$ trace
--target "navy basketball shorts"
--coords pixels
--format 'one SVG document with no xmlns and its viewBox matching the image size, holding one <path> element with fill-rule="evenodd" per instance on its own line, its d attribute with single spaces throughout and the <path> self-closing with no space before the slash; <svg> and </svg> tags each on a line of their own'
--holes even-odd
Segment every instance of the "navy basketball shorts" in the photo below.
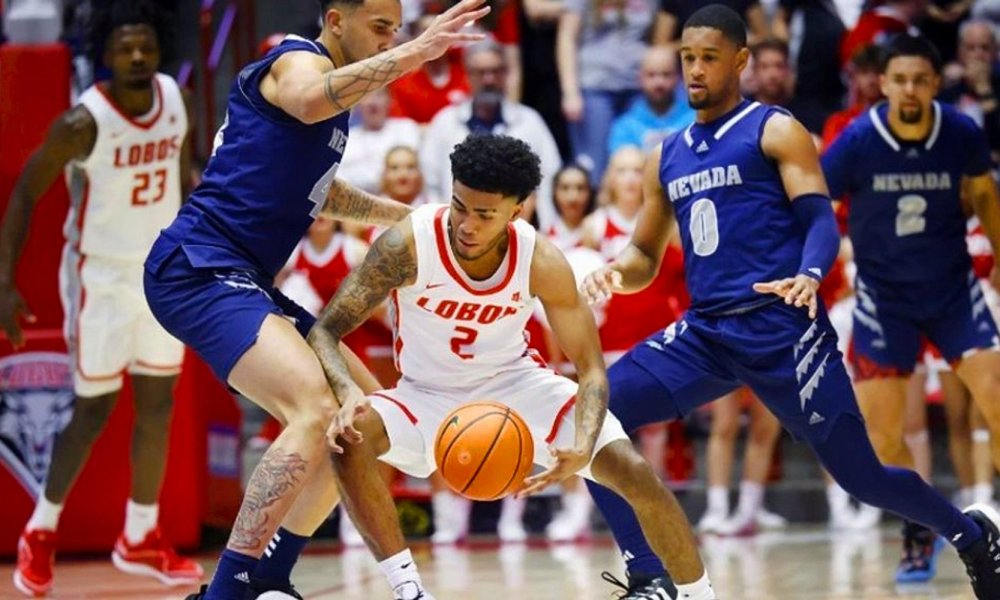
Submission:
<svg viewBox="0 0 1000 600">
<path fill-rule="evenodd" d="M 837 419 L 845 414 L 861 417 L 841 353 L 837 350 L 837 337 L 824 310 L 815 320 L 810 320 L 805 309 L 788 306 L 779 301 L 745 313 L 726 316 L 710 316 L 690 311 L 680 320 L 636 346 L 609 370 L 610 394 L 609 408 L 629 433 L 646 424 L 680 418 L 694 409 L 744 385 L 748 385 L 795 437 L 813 442 L 824 442 Z"/>
<path fill-rule="evenodd" d="M 923 338 L 927 339 L 937 347 L 944 359 L 954 365 L 975 351 L 1000 348 L 997 328 L 989 309 L 982 285 L 970 271 L 966 284 L 951 285 L 926 293 L 915 293 L 912 300 L 905 301 L 898 289 L 867 285 L 858 277 L 857 295 L 858 301 L 853 313 L 853 340 L 855 376 L 858 381 L 876 377 L 906 377 L 912 373 L 923 350 Z"/>
<path fill-rule="evenodd" d="M 197 352 L 222 381 L 226 382 L 234 365 L 256 341 L 261 326 L 268 313 L 288 318 L 305 338 L 315 321 L 314 317 L 275 288 L 271 277 L 251 268 L 195 267 L 181 244 L 177 246 L 155 262 L 147 262 L 144 277 L 144 290 L 152 313 L 165 329 Z"/>
</svg>

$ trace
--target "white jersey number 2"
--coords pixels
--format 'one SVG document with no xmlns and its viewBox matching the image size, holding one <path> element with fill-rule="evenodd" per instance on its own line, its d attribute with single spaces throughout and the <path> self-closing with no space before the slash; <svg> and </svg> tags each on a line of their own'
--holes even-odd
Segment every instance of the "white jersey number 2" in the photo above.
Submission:
<svg viewBox="0 0 1000 600">
<path fill-rule="evenodd" d="M 689 229 L 695 254 L 699 256 L 710 256 L 719 248 L 719 236 L 717 214 L 714 203 L 709 199 L 699 199 L 691 205 Z"/>
<path fill-rule="evenodd" d="M 896 218 L 896 233 L 897 237 L 901 237 L 921 233 L 925 231 L 926 227 L 925 213 L 927 208 L 927 202 L 925 198 L 916 194 L 909 194 L 900 197 L 897 203 L 898 212 Z"/>
</svg>

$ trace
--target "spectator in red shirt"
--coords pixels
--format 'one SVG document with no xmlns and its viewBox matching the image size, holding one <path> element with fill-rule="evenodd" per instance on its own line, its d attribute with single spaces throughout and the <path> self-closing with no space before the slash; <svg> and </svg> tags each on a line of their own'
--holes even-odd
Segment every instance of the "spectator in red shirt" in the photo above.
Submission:
<svg viewBox="0 0 1000 600">
<path fill-rule="evenodd" d="M 889 0 L 883 4 L 863 12 L 855 26 L 843 40 L 840 50 L 841 65 L 846 66 L 856 52 L 870 45 L 881 45 L 894 34 L 910 31 L 914 36 L 919 32 L 913 25 L 926 14 L 929 0 Z"/>
<path fill-rule="evenodd" d="M 879 78 L 879 59 L 880 51 L 879 46 L 869 45 L 854 55 L 847 68 L 849 84 L 849 107 L 833 114 L 825 122 L 822 134 L 823 148 L 827 148 L 847 126 L 857 116 L 876 102 L 882 97 Z"/>
<path fill-rule="evenodd" d="M 405 75 L 389 85 L 391 100 L 389 115 L 393 117 L 407 117 L 425 126 L 444 107 L 461 102 L 467 98 L 470 90 L 460 52 L 452 50 L 437 59 L 424 63 L 421 68 Z M 432 23 L 435 15 L 427 13 L 414 22 L 412 36 L 417 37 Z"/>
</svg>

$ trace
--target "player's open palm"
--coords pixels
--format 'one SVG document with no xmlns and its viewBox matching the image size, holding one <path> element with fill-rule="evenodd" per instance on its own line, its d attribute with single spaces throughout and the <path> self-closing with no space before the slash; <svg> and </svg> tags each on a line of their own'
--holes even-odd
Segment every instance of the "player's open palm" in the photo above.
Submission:
<svg viewBox="0 0 1000 600">
<path fill-rule="evenodd" d="M 543 472 L 525 479 L 524 486 L 518 493 L 519 498 L 539 492 L 551 485 L 556 484 L 576 474 L 587 465 L 591 457 L 591 452 L 576 448 L 558 448 L 550 447 L 549 451 L 555 461 L 551 467 Z"/>
<path fill-rule="evenodd" d="M 809 317 L 814 319 L 818 311 L 818 290 L 821 282 L 807 275 L 800 274 L 792 278 L 788 278 L 766 282 L 754 283 L 753 288 L 756 292 L 766 294 L 771 293 L 783 298 L 786 304 L 808 308 Z"/>
<path fill-rule="evenodd" d="M 332 450 L 338 453 L 343 453 L 343 448 L 338 442 L 338 438 L 342 438 L 349 443 L 357 444 L 363 441 L 363 435 L 355 426 L 357 419 L 363 416 L 370 408 L 370 401 L 357 386 L 352 386 L 352 390 L 347 395 L 341 399 L 341 406 L 328 428 L 327 433 L 327 440 Z"/>
<path fill-rule="evenodd" d="M 622 277 L 620 272 L 611 268 L 606 266 L 596 270 L 586 276 L 580 287 L 581 292 L 587 300 L 589 304 L 597 304 L 606 301 L 611 297 L 615 290 L 620 290 L 622 287 Z"/>
<path fill-rule="evenodd" d="M 19 322 L 22 318 L 29 323 L 35 323 L 35 317 L 30 313 L 24 299 L 15 287 L 0 287 L 0 326 L 3 330 L 15 349 L 22 347 L 24 343 L 23 333 Z"/>
<path fill-rule="evenodd" d="M 479 8 L 485 0 L 463 0 L 454 6 L 436 17 L 432 23 L 415 41 L 420 51 L 420 55 L 424 61 L 430 61 L 442 56 L 447 49 L 456 44 L 478 41 L 484 39 L 485 34 L 462 30 L 468 25 L 483 17 L 490 12 L 490 7 L 486 6 Z"/>
</svg>

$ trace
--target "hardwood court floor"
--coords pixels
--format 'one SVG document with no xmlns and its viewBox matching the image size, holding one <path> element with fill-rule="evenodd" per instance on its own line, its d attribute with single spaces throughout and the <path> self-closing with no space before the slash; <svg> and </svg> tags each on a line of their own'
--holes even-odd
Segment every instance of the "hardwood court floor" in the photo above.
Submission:
<svg viewBox="0 0 1000 600">
<path fill-rule="evenodd" d="M 936 580 L 930 585 L 897 588 L 892 581 L 900 543 L 894 527 L 880 531 L 837 535 L 821 528 L 796 528 L 788 532 L 763 534 L 745 538 L 702 538 L 702 551 L 720 600 L 878 600 L 896 598 L 915 600 L 954 600 L 974 598 L 955 550 L 948 548 L 942 553 Z M 610 600 L 613 588 L 599 578 L 602 569 L 621 575 L 621 561 L 606 538 L 588 544 L 549 546 L 539 541 L 523 545 L 499 545 L 487 537 L 461 547 L 434 547 L 418 543 L 413 546 L 424 581 L 438 600 L 556 600 Z M 306 600 L 363 600 L 390 599 L 389 591 L 372 559 L 365 550 L 340 551 L 335 544 L 319 544 L 300 561 L 293 578 Z M 192 589 L 164 589 L 152 580 L 127 576 L 117 572 L 108 560 L 64 560 L 57 565 L 55 599 L 181 599 Z M 11 583 L 12 564 L 0 564 L 0 599 L 19 598 Z M 200 556 L 207 572 L 214 568 L 214 555 Z"/>
</svg>

